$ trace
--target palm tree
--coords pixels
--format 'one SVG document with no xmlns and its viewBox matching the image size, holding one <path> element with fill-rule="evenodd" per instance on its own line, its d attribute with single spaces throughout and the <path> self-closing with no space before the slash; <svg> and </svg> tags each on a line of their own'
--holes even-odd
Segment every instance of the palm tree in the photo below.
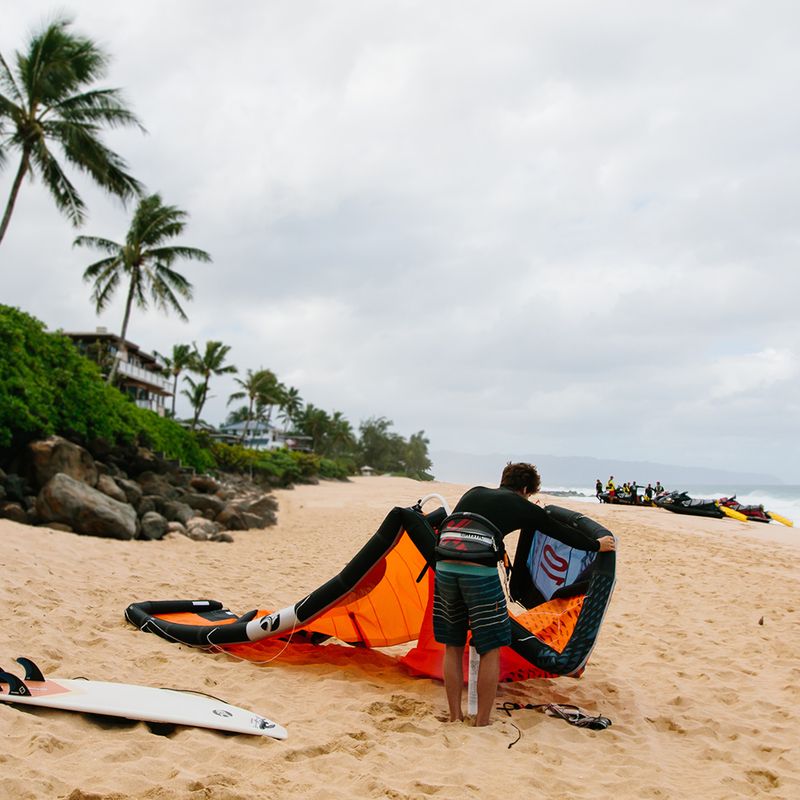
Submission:
<svg viewBox="0 0 800 800">
<path fill-rule="evenodd" d="M 196 383 L 189 377 L 185 378 L 192 388 L 192 401 L 195 411 L 192 423 L 192 430 L 194 430 L 206 401 L 209 397 L 208 393 L 211 376 L 234 373 L 238 371 L 235 365 L 225 365 L 225 360 L 231 347 L 218 341 L 210 340 L 206 342 L 205 351 L 201 353 L 196 343 L 193 343 L 193 349 L 188 369 L 201 376 L 203 380 Z"/>
<path fill-rule="evenodd" d="M 184 381 L 189 384 L 189 389 L 183 389 L 181 393 L 186 397 L 194 413 L 192 424 L 192 430 L 194 430 L 198 422 L 200 413 L 205 402 L 210 396 L 207 392 L 207 386 L 201 381 L 194 381 L 190 376 L 184 376 Z"/>
<path fill-rule="evenodd" d="M 86 206 L 53 152 L 52 146 L 57 144 L 65 161 L 90 175 L 99 186 L 124 200 L 141 193 L 142 185 L 127 172 L 127 166 L 123 159 L 104 145 L 99 136 L 102 127 L 134 126 L 144 130 L 135 115 L 126 106 L 118 89 L 91 89 L 92 84 L 106 74 L 109 58 L 91 39 L 70 32 L 71 19 L 61 18 L 49 23 L 29 40 L 26 51 L 15 53 L 16 71 L 12 69 L 0 54 L 0 118 L 5 118 L 8 134 L 0 144 L 0 151 L 10 148 L 20 151 L 20 160 L 0 226 L 0 243 L 4 237 L 25 175 L 38 173 L 59 208 L 76 227 L 82 224 L 86 215 Z"/>
<path fill-rule="evenodd" d="M 300 432 L 312 438 L 312 446 L 314 452 L 321 455 L 326 452 L 328 435 L 330 428 L 330 417 L 328 413 L 308 402 L 299 415 L 296 421 Z"/>
<path fill-rule="evenodd" d="M 270 424 L 274 406 L 280 407 L 283 402 L 285 395 L 285 387 L 278 379 L 276 375 L 270 370 L 264 370 L 264 375 L 259 385 L 259 389 L 256 400 L 257 416 L 260 420 L 264 421 L 266 425 Z"/>
<path fill-rule="evenodd" d="M 350 453 L 355 447 L 356 441 L 351 423 L 347 420 L 341 412 L 335 411 L 329 420 L 328 441 L 327 451 L 324 455 L 335 456 L 339 456 Z"/>
<path fill-rule="evenodd" d="M 204 262 L 212 261 L 204 250 L 189 247 L 164 244 L 183 233 L 188 214 L 174 206 L 164 205 L 158 193 L 140 199 L 123 244 L 97 237 L 80 236 L 75 239 L 74 245 L 94 247 L 105 251 L 109 255 L 86 268 L 83 279 L 94 284 L 92 297 L 98 314 L 108 305 L 123 278 L 128 282 L 128 291 L 120 336 L 123 349 L 133 303 L 145 310 L 148 306 L 148 293 L 154 305 L 164 311 L 172 307 L 185 322 L 187 317 L 180 305 L 176 294 L 188 300 L 192 300 L 192 285 L 180 274 L 171 268 L 178 259 L 192 259 Z M 108 383 L 112 382 L 118 362 L 117 358 L 108 377 Z"/>
<path fill-rule="evenodd" d="M 280 407 L 280 417 L 283 421 L 285 425 L 285 430 L 288 431 L 289 427 L 295 425 L 295 421 L 302 409 L 303 403 L 298 390 L 294 387 L 289 387 L 285 390 L 282 403 Z"/>
<path fill-rule="evenodd" d="M 272 371 L 262 368 L 255 372 L 248 369 L 245 379 L 234 378 L 234 381 L 243 389 L 230 395 L 228 404 L 236 400 L 248 399 L 247 413 L 241 437 L 241 443 L 245 442 L 250 424 L 253 418 L 253 408 L 265 392 L 269 392 L 272 384 L 277 383 L 277 379 Z"/>
<path fill-rule="evenodd" d="M 191 347 L 187 344 L 173 345 L 171 357 L 156 353 L 164 362 L 173 377 L 173 394 L 171 416 L 175 418 L 175 408 L 178 378 L 183 371 L 188 368 L 191 362 Z"/>
</svg>

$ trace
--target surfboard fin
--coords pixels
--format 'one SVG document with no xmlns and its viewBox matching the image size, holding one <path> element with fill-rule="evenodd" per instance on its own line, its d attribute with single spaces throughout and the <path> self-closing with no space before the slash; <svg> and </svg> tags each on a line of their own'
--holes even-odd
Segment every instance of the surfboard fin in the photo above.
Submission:
<svg viewBox="0 0 800 800">
<path fill-rule="evenodd" d="M 7 683 L 9 686 L 9 695 L 18 696 L 31 696 L 31 693 L 27 686 L 16 675 L 0 670 L 0 683 Z"/>
<path fill-rule="evenodd" d="M 25 657 L 19 657 L 15 659 L 25 670 L 25 680 L 41 682 L 45 682 L 45 678 L 39 668 L 32 660 Z"/>
</svg>

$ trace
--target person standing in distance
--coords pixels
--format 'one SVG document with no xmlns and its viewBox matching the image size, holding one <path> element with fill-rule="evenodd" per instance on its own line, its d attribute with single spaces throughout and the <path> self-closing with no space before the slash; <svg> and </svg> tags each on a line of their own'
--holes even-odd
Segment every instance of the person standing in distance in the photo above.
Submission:
<svg viewBox="0 0 800 800">
<path fill-rule="evenodd" d="M 503 555 L 502 539 L 511 532 L 522 529 L 540 529 L 547 525 L 548 516 L 542 508 L 527 499 L 540 489 L 540 476 L 534 464 L 510 463 L 503 470 L 499 488 L 475 487 L 466 492 L 455 507 L 452 518 L 464 512 L 489 522 L 485 529 L 494 531 L 496 542 L 483 553 L 473 548 L 465 558 L 439 557 L 436 564 L 433 610 L 434 639 L 445 645 L 443 672 L 450 722 L 462 720 L 463 658 L 469 629 L 480 659 L 477 683 L 478 705 L 474 726 L 488 726 L 499 679 L 500 647 L 511 644 L 511 628 L 503 589 L 496 565 Z M 568 545 L 586 551 L 610 551 L 615 549 L 615 538 L 609 535 L 596 540 L 576 530 L 564 529 L 562 540 Z M 446 531 L 446 519 L 440 530 Z"/>
</svg>

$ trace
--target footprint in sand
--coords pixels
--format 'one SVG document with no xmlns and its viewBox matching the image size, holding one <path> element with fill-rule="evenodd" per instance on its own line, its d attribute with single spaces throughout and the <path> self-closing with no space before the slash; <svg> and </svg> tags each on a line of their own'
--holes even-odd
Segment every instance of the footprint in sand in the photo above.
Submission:
<svg viewBox="0 0 800 800">
<path fill-rule="evenodd" d="M 372 703 L 367 707 L 366 712 L 373 720 L 378 729 L 384 731 L 391 731 L 425 733 L 429 728 L 433 720 L 436 719 L 430 706 L 426 703 L 417 699 L 395 694 L 387 701 L 377 701 Z M 427 726 L 423 723 L 427 722 Z"/>
</svg>

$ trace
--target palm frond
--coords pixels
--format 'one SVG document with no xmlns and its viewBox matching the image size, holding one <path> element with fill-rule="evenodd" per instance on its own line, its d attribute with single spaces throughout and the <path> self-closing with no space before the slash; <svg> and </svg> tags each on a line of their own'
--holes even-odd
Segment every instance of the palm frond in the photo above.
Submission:
<svg viewBox="0 0 800 800">
<path fill-rule="evenodd" d="M 75 238 L 73 242 L 73 246 L 86 247 L 91 247 L 103 250 L 111 254 L 119 254 L 122 250 L 122 246 L 114 241 L 99 237 L 80 235 Z"/>
<path fill-rule="evenodd" d="M 61 120 L 47 120 L 41 124 L 46 137 L 53 139 L 61 145 L 65 156 L 74 166 L 89 174 L 98 185 L 111 193 L 124 199 L 141 194 L 144 186 L 126 171 L 127 165 L 123 159 L 104 145 L 95 134 L 95 129 L 85 124 L 78 124 Z"/>
<path fill-rule="evenodd" d="M 171 288 L 163 282 L 151 283 L 151 294 L 154 304 L 159 308 L 166 311 L 171 308 L 175 311 L 183 321 L 188 321 L 188 318 Z"/>
<path fill-rule="evenodd" d="M 213 258 L 205 251 L 198 248 L 179 246 L 166 246 L 168 247 L 153 248 L 148 250 L 148 255 L 161 262 L 166 264 L 170 264 L 177 259 L 191 259 L 207 263 L 211 263 Z"/>
<path fill-rule="evenodd" d="M 117 265 L 119 260 L 118 256 L 110 256 L 112 257 L 102 259 L 86 267 L 83 273 L 84 282 L 95 281 L 109 270 L 116 270 Z"/>
<path fill-rule="evenodd" d="M 145 133 L 145 129 L 136 115 L 125 106 L 124 99 L 119 89 L 98 89 L 67 97 L 49 107 L 48 111 L 53 113 L 65 121 L 77 124 L 90 124 L 95 125 L 102 123 L 111 127 L 133 126 Z"/>
<path fill-rule="evenodd" d="M 95 303 L 96 312 L 99 314 L 108 306 L 113 296 L 120 281 L 120 273 L 109 266 L 101 270 L 95 279 L 94 290 L 92 294 L 92 298 Z"/>
<path fill-rule="evenodd" d="M 0 85 L 4 88 L 6 92 L 10 93 L 14 99 L 12 102 L 16 105 L 21 106 L 25 104 L 25 98 L 15 78 L 13 73 L 4 57 L 0 53 Z"/>
<path fill-rule="evenodd" d="M 45 185 L 53 197 L 57 206 L 70 220 L 75 227 L 79 226 L 85 221 L 86 207 L 74 186 L 69 180 L 59 164 L 42 142 L 37 142 L 31 152 L 31 160 L 40 174 Z"/>
</svg>

